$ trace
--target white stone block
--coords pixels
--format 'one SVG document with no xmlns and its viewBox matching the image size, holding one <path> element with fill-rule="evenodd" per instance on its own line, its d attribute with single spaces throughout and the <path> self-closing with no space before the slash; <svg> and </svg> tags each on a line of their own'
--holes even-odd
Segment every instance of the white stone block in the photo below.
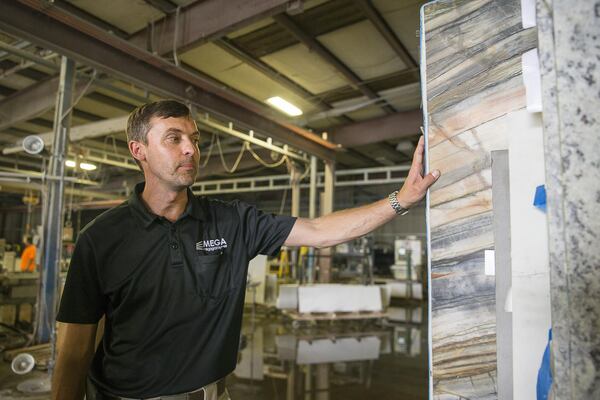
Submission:
<svg viewBox="0 0 600 400">
<path fill-rule="evenodd" d="M 372 311 L 382 311 L 382 306 L 381 289 L 377 286 L 350 285 L 332 284 L 319 284 L 321 285 L 301 286 L 298 290 L 298 308 L 300 313 L 321 312 L 349 312 Z"/>
</svg>

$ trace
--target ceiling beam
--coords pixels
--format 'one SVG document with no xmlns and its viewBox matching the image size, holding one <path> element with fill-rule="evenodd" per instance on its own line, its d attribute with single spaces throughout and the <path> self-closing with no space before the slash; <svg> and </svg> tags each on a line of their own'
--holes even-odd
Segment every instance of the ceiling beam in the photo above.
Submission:
<svg viewBox="0 0 600 400">
<path fill-rule="evenodd" d="M 11 192 L 11 189 L 16 189 L 20 191 L 25 190 L 43 191 L 46 186 L 39 183 L 31 182 L 17 182 L 1 178 L 0 179 L 0 186 L 3 192 Z M 78 196 L 86 198 L 99 199 L 111 200 L 119 198 L 119 196 L 113 194 L 83 189 L 70 188 L 70 185 L 65 185 L 65 194 Z"/>
<path fill-rule="evenodd" d="M 126 126 L 128 116 L 124 116 L 103 120 L 73 127 L 70 128 L 69 135 L 70 142 L 73 142 L 105 136 L 110 134 L 124 131 Z M 38 136 L 43 140 L 45 146 L 52 146 L 54 138 L 54 131 L 39 134 Z M 4 154 L 11 154 L 23 151 L 21 144 L 23 140 L 19 140 L 14 146 L 4 148 L 2 152 Z"/>
<path fill-rule="evenodd" d="M 385 39 L 399 57 L 406 65 L 409 68 L 418 66 L 417 62 L 415 61 L 406 48 L 393 31 L 378 11 L 372 4 L 371 0 L 354 0 L 356 4 L 360 7 L 362 11 L 369 20 Z"/>
<path fill-rule="evenodd" d="M 420 128 L 422 124 L 422 111 L 419 109 L 410 111 L 396 113 L 391 115 L 342 126 L 332 129 L 329 133 L 332 141 L 345 147 L 352 147 L 380 142 L 387 140 L 406 138 L 416 135 L 420 132 Z"/>
<path fill-rule="evenodd" d="M 283 12 L 287 9 L 289 0 L 227 0 L 226 6 L 224 0 L 207 0 L 194 2 L 180 11 L 177 24 L 175 14 L 171 14 L 154 24 L 154 31 L 161 35 L 153 35 L 155 40 L 149 40 L 153 45 L 152 51 L 157 54 L 163 55 L 173 52 L 175 31 L 175 27 L 178 24 L 177 51 L 184 51 L 202 42 L 211 41 L 266 17 Z M 152 33 L 149 27 L 136 33 L 130 38 L 130 42 L 141 48 L 147 48 L 148 39 Z"/>
<path fill-rule="evenodd" d="M 322 140 L 319 136 L 284 121 L 264 105 L 244 102 L 213 84 L 188 71 L 178 68 L 172 64 L 104 31 L 99 28 L 41 0 L 21 0 L 3 3 L 3 9 L 0 15 L 0 28 L 9 33 L 65 55 L 78 61 L 145 88 L 165 97 L 172 97 L 197 106 L 209 112 L 235 121 L 242 125 L 263 133 L 298 149 L 325 159 L 334 159 L 335 145 Z"/>
<path fill-rule="evenodd" d="M 138 106 L 103 94 L 99 92 L 92 92 L 87 94 L 86 95 L 86 99 L 90 99 L 120 110 L 129 113 L 134 111 L 132 110 Z"/>
<path fill-rule="evenodd" d="M 4 142 L 9 143 L 13 142 L 13 143 L 21 139 L 20 138 L 20 137 L 10 134 L 11 133 L 0 132 L 0 142 Z"/>
<path fill-rule="evenodd" d="M 104 119 L 104 118 L 95 114 L 81 110 L 74 108 L 72 112 L 72 117 L 77 118 L 85 120 L 88 122 L 94 122 L 99 121 Z"/>
<path fill-rule="evenodd" d="M 21 40 L 17 40 L 11 44 L 14 47 L 18 49 L 23 49 L 29 46 L 30 44 L 29 42 Z M 6 57 L 10 55 L 11 54 L 3 50 L 1 50 L 0 53 L 0 61 L 4 59 Z"/>
<path fill-rule="evenodd" d="M 23 59 L 32 61 L 41 66 L 46 67 L 53 71 L 59 72 L 59 66 L 46 58 L 40 57 L 33 53 L 0 41 L 0 49 Z M 144 103 L 147 99 L 132 92 L 113 85 L 103 80 L 102 76 L 101 79 L 97 79 L 94 81 L 94 85 L 119 95 L 133 100 L 137 102 Z M 33 77 L 34 74 L 40 76 L 43 74 L 47 77 L 51 76 L 36 70 L 32 73 L 23 74 L 24 70 L 19 73 L 25 76 L 29 75 L 30 79 L 41 80 L 41 78 Z M 81 72 L 77 71 L 77 76 L 89 79 L 91 75 L 89 75 L 85 72 Z M 2 92 L 6 92 L 5 87 L 0 87 Z"/>
<path fill-rule="evenodd" d="M 305 32 L 286 14 L 283 13 L 272 17 L 275 21 L 286 29 L 311 51 L 312 51 L 333 67 L 355 88 L 359 90 L 370 99 L 380 99 L 378 95 L 352 71 L 322 44 Z M 388 104 L 383 98 L 380 105 L 388 114 L 394 113 L 395 109 Z"/>
<path fill-rule="evenodd" d="M 34 84 L 26 88 L 15 93 L 0 101 L 0 130 L 3 130 L 13 125 L 33 118 L 46 112 L 55 106 L 56 98 L 56 94 L 58 87 L 59 77 L 58 76 Z M 87 83 L 78 79 L 74 92 L 75 97 L 79 96 Z"/>
</svg>

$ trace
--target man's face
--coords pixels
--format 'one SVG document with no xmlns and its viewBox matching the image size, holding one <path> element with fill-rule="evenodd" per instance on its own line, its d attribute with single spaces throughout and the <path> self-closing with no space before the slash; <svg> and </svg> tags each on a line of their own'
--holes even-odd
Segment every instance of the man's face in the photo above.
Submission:
<svg viewBox="0 0 600 400">
<path fill-rule="evenodd" d="M 187 118 L 163 118 L 155 117 L 150 120 L 151 127 L 147 135 L 147 141 L 142 150 L 143 156 L 141 160 L 144 167 L 144 174 L 147 182 L 154 182 L 162 184 L 176 190 L 186 188 L 194 183 L 198 171 L 199 153 L 198 145 L 199 135 L 195 122 Z"/>
</svg>

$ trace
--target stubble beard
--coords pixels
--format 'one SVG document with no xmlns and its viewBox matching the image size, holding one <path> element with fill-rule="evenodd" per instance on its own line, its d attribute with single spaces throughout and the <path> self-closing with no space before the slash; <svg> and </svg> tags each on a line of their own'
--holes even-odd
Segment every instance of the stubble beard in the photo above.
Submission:
<svg viewBox="0 0 600 400">
<path fill-rule="evenodd" d="M 178 175 L 178 179 L 177 179 L 180 184 L 181 185 L 186 187 L 186 188 L 194 184 L 195 181 L 198 174 L 198 167 L 196 166 L 191 170 L 186 170 L 183 172 L 179 172 L 177 168 L 176 173 Z"/>
</svg>

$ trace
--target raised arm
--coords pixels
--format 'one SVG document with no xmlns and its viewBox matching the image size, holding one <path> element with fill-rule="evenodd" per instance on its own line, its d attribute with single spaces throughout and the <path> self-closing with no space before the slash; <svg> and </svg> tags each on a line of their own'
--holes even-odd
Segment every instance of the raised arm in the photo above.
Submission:
<svg viewBox="0 0 600 400">
<path fill-rule="evenodd" d="M 296 222 L 284 244 L 290 246 L 297 246 L 328 247 L 360 237 L 374 230 L 397 216 L 396 215 L 387 198 L 364 206 L 340 211 L 313 219 L 299 218 Z M 422 176 L 423 164 L 424 141 L 422 136 L 416 148 L 408 175 L 402 187 L 397 195 L 397 200 L 402 207 L 408 209 L 420 201 L 425 195 L 428 188 L 440 177 L 440 173 L 437 169 L 424 177 Z"/>
<path fill-rule="evenodd" d="M 85 382 L 89 367 L 95 350 L 96 338 L 97 324 L 84 324 L 58 323 L 57 348 L 57 354 L 55 367 L 52 379 L 52 400 L 83 400 L 85 392 Z"/>
</svg>

